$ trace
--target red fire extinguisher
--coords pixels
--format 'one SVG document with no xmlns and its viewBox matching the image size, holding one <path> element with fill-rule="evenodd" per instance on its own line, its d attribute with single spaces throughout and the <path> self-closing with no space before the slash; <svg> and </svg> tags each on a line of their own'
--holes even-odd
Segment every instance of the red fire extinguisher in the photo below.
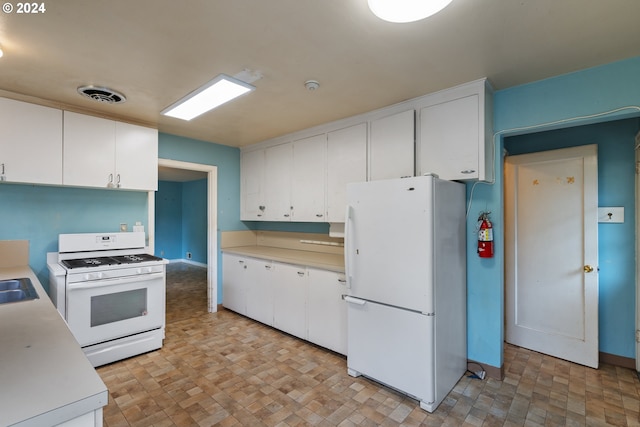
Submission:
<svg viewBox="0 0 640 427">
<path fill-rule="evenodd" d="M 477 251 L 480 258 L 492 258 L 494 254 L 493 237 L 493 232 L 492 225 L 489 219 L 490 212 L 482 212 L 478 220 L 479 224 L 478 237 L 478 247 Z"/>
</svg>

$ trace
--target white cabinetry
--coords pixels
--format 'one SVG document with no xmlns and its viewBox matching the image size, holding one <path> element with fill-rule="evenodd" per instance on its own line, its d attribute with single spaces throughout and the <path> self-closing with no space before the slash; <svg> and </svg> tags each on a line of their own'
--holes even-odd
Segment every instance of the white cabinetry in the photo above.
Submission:
<svg viewBox="0 0 640 427">
<path fill-rule="evenodd" d="M 319 222 L 326 222 L 326 163 L 327 139 L 326 134 L 323 134 L 293 141 L 293 172 L 291 184 L 291 203 L 293 207 L 292 221 Z"/>
<path fill-rule="evenodd" d="M 343 274 L 330 271 L 308 268 L 308 308 L 307 312 L 308 324 L 308 340 L 324 347 L 345 355 L 347 351 L 347 307 L 341 295 L 346 294 L 345 278 Z"/>
<path fill-rule="evenodd" d="M 89 187 L 118 188 L 133 190 L 157 191 L 157 177 L 158 141 L 157 130 L 65 111 L 64 118 L 63 184 L 68 185 Z"/>
<path fill-rule="evenodd" d="M 306 268 L 300 266 L 278 263 L 274 263 L 274 319 L 273 326 L 283 331 L 303 339 L 307 339 L 306 326 L 307 281 Z"/>
<path fill-rule="evenodd" d="M 424 97 L 421 102 L 420 117 L 420 129 L 418 143 L 418 174 L 435 173 L 441 178 L 449 180 L 465 180 L 474 179 L 486 181 L 493 181 L 492 100 L 491 88 L 486 78 Z"/>
<path fill-rule="evenodd" d="M 370 126 L 369 155 L 369 180 L 391 179 L 410 176 L 414 176 L 415 126 L 415 110 L 409 110 L 371 121 Z"/>
<path fill-rule="evenodd" d="M 223 266 L 223 306 L 240 314 L 246 315 L 246 288 L 248 287 L 249 277 L 247 262 L 249 258 L 239 256 L 231 254 L 222 254 Z"/>
<path fill-rule="evenodd" d="M 264 215 L 265 208 L 264 191 L 264 182 L 265 154 L 264 150 L 249 151 L 242 152 L 241 159 L 241 220 L 262 220 Z"/>
<path fill-rule="evenodd" d="M 262 219 L 272 221 L 290 221 L 291 215 L 291 180 L 292 158 L 292 145 L 287 143 L 267 148 L 265 151 L 265 166 L 264 179 L 265 183 L 264 196 L 265 205 L 264 216 Z"/>
<path fill-rule="evenodd" d="M 353 182 L 361 182 L 366 181 L 366 165 L 367 123 L 363 123 L 349 127 L 327 133 L 327 223 L 344 223 L 346 203 L 346 184 Z"/>
<path fill-rule="evenodd" d="M 342 354 L 346 354 L 346 306 L 341 297 L 345 292 L 345 282 L 343 274 L 331 271 L 291 264 L 276 262 L 233 254 L 223 253 L 223 303 L 224 307 L 253 319 Z"/>
<path fill-rule="evenodd" d="M 246 268 L 244 277 L 246 309 L 246 316 L 270 326 L 273 325 L 274 315 L 274 306 L 273 302 L 274 294 L 273 263 L 268 260 L 246 258 L 245 261 Z"/>
<path fill-rule="evenodd" d="M 0 98 L 0 180 L 11 182 L 62 185 L 62 111 L 60 110 L 4 98 Z"/>
</svg>

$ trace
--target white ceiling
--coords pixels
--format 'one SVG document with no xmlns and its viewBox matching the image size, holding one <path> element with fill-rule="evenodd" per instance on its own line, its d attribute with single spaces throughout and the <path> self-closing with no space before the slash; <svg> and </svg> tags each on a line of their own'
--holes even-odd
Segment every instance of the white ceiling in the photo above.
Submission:
<svg viewBox="0 0 640 427">
<path fill-rule="evenodd" d="M 497 90 L 626 58 L 640 56 L 640 0 L 453 0 L 452 4 L 436 16 L 411 24 L 390 24 L 371 15 L 364 0 L 111 0 L 107 1 L 57 0 L 44 2 L 47 11 L 37 14 L 0 13 L 0 42 L 6 55 L 0 59 L 0 95 L 96 114 L 152 126 L 163 132 L 234 146 L 241 146 L 378 108 L 486 76 Z M 254 84 L 258 90 L 188 122 L 161 116 L 158 112 L 220 73 L 233 75 L 245 69 L 261 72 L 264 77 Z M 106 86 L 125 94 L 128 102 L 118 105 L 101 104 L 77 95 L 76 87 L 89 84 Z M 321 87 L 313 92 L 305 90 L 304 82 L 309 79 L 319 80 Z"/>
</svg>

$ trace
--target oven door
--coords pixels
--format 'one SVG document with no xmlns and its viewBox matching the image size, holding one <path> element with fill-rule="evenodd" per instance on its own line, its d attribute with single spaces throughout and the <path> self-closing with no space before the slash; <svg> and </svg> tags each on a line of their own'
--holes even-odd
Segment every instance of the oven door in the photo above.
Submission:
<svg viewBox="0 0 640 427">
<path fill-rule="evenodd" d="M 165 319 L 165 273 L 152 273 L 147 274 L 123 277 L 115 279 L 107 279 L 85 282 L 72 283 L 67 285 L 67 322 L 70 329 L 82 347 L 163 327 Z"/>
</svg>

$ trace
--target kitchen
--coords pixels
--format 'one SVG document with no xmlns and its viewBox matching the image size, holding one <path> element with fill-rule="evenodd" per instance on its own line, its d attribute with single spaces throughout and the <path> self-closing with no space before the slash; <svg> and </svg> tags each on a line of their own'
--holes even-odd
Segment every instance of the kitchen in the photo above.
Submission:
<svg viewBox="0 0 640 427">
<path fill-rule="evenodd" d="M 148 230 L 148 195 L 131 192 L 96 191 L 87 189 L 43 187 L 27 185 L 4 185 L 0 188 L 2 200 L 14 208 L 2 211 L 2 239 L 27 239 L 31 241 L 30 264 L 42 282 L 47 283 L 46 265 L 42 254 L 57 251 L 57 235 L 64 232 L 97 232 L 118 227 L 120 223 L 134 224 L 141 220 Z M 640 97 L 635 80 L 639 66 L 637 53 L 556 73 L 562 76 L 527 84 L 505 86 L 494 93 L 494 130 L 504 137 L 523 132 L 510 130 L 581 116 L 587 116 L 629 105 L 638 105 Z M 503 346 L 503 266 L 501 245 L 496 244 L 496 257 L 489 261 L 478 259 L 475 253 L 475 236 L 469 236 L 468 241 L 468 358 L 499 370 L 504 363 Z M 239 150 L 225 145 L 212 144 L 197 138 L 175 134 L 168 130 L 159 134 L 159 157 L 189 162 L 215 164 L 218 168 L 218 225 L 221 231 L 247 229 L 253 225 L 240 221 Z M 614 300 L 605 299 L 600 303 L 610 311 L 618 311 L 601 322 L 602 352 L 628 359 L 635 359 L 635 349 L 633 344 L 635 283 L 624 285 Z M 474 195 L 474 215 L 478 205 L 492 213 L 496 236 L 503 236 L 501 174 L 502 161 L 501 150 L 496 147 L 496 186 L 477 185 Z M 317 225 L 301 226 L 276 224 L 272 227 L 293 231 L 316 232 L 323 226 Z M 606 119 L 635 117 L 632 111 L 622 111 L 609 115 Z M 475 218 L 469 217 L 467 229 L 475 229 Z M 321 94 L 326 86 L 322 85 L 313 96 Z M 11 87 L 3 83 L 1 87 L 11 92 Z M 221 283 L 221 271 L 218 269 L 218 283 Z M 619 299 L 626 303 L 617 309 Z M 425 88 L 419 95 L 432 91 Z M 599 67 L 577 71 L 595 65 Z M 469 77 L 457 83 L 473 80 Z M 120 114 L 107 111 L 103 114 Z M 269 226 L 258 224 L 257 228 Z M 591 119 L 584 119 L 584 125 Z"/>
</svg>

